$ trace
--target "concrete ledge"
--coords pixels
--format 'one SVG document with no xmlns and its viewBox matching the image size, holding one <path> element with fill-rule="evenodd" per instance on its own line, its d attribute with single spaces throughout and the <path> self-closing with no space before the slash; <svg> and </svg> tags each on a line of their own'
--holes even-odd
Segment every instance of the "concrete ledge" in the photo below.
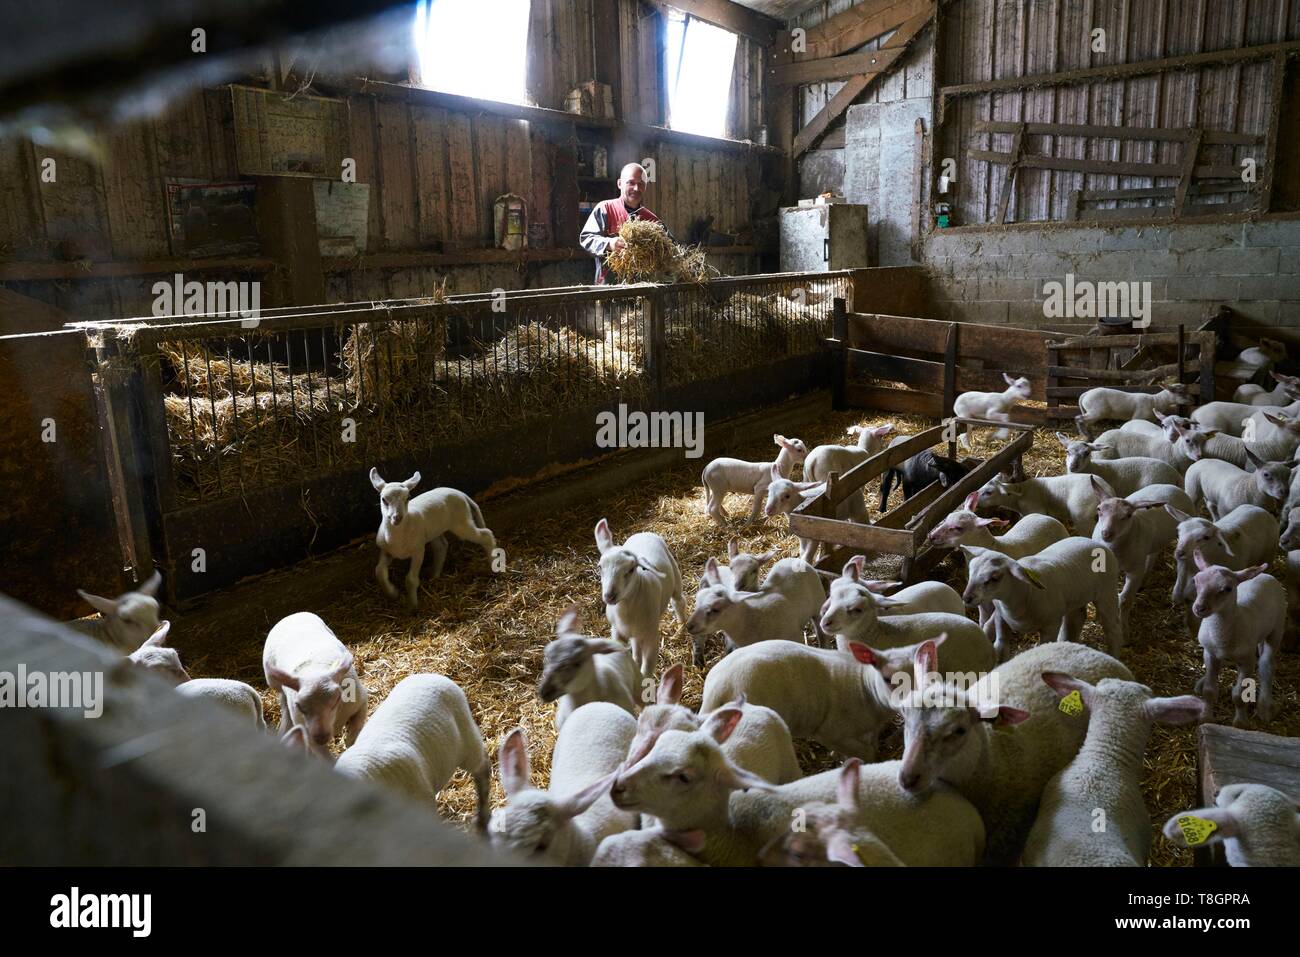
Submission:
<svg viewBox="0 0 1300 957">
<path fill-rule="evenodd" d="M 313 757 L 287 751 L 272 737 L 257 732 L 217 705 L 180 697 L 162 682 L 60 625 L 0 595 L 0 672 L 86 672 L 102 677 L 102 715 L 88 719 L 82 709 L 0 707 L 0 762 L 6 782 L 0 793 L 0 861 L 14 865 L 496 865 L 514 863 L 434 817 L 431 812 L 366 784 L 344 778 Z M 206 831 L 194 831 L 196 808 L 206 815 Z"/>
</svg>

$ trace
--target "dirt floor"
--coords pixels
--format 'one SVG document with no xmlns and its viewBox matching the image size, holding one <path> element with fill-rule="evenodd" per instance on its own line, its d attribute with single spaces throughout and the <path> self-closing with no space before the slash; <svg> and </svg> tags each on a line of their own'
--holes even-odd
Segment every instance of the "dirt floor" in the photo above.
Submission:
<svg viewBox="0 0 1300 957">
<path fill-rule="evenodd" d="M 784 555 L 797 556 L 798 544 L 781 516 L 750 528 L 741 524 L 749 505 L 739 496 L 728 497 L 729 526 L 720 529 L 705 514 L 699 476 L 704 462 L 683 459 L 683 464 L 649 482 L 565 512 L 539 516 L 529 537 L 517 533 L 498 541 L 507 554 L 507 571 L 495 575 L 477 547 L 454 543 L 442 578 L 423 583 L 420 613 L 411 615 L 385 597 L 369 577 L 325 607 L 313 608 L 356 654 L 360 676 L 371 693 L 371 711 L 401 678 L 417 672 L 439 672 L 452 678 L 465 690 L 493 757 L 501 738 L 516 725 L 525 729 L 531 750 L 534 784 L 546 785 L 554 736 L 552 706 L 540 703 L 535 690 L 544 647 L 562 610 L 573 601 L 580 606 L 588 634 L 608 633 L 600 601 L 593 527 L 604 516 L 620 541 L 634 532 L 651 530 L 663 535 L 680 563 L 689 604 L 709 556 L 725 557 L 731 536 L 753 553 L 776 547 Z M 1135 605 L 1124 662 L 1159 695 L 1189 694 L 1202 670 L 1200 647 L 1168 605 L 1174 570 L 1171 552 L 1165 556 Z M 1196 805 L 1195 729 L 1156 727 L 1147 751 L 1144 788 L 1153 823 L 1152 865 L 1190 865 L 1190 852 L 1177 850 L 1158 831 L 1170 814 Z M 200 652 L 184 661 L 191 675 L 235 678 L 263 688 L 260 640 L 229 644 L 195 635 Z M 1261 730 L 1300 737 L 1300 654 L 1281 655 L 1274 691 L 1276 718 Z M 933 423 L 914 417 L 841 412 L 797 436 L 809 445 L 848 441 L 847 425 L 895 422 L 901 432 L 913 433 Z M 699 704 L 704 674 L 690 666 L 690 642 L 668 612 L 664 620 L 661 668 L 679 661 L 686 666 L 685 705 Z M 1025 464 L 1028 476 L 1064 472 L 1064 451 L 1048 431 L 1039 430 Z M 440 797 L 444 816 L 466 824 L 473 818 L 474 792 L 469 777 L 461 771 Z M 805 773 L 825 770 L 838 764 L 827 750 L 804 742 L 798 752 Z M 1215 722 L 1231 721 L 1230 672 L 1226 668 Z M 949 561 L 937 573 L 961 591 L 965 575 Z M 740 453 L 757 461 L 774 455 L 774 446 L 758 443 Z M 1090 620 L 1082 640 L 1104 648 L 1099 628 Z M 876 577 L 888 577 L 897 560 L 883 559 L 872 564 Z M 270 720 L 278 719 L 277 701 L 269 691 L 264 695 Z M 710 666 L 722 653 L 721 638 L 710 641 Z M 879 493 L 873 482 L 867 496 L 874 516 Z M 494 774 L 492 798 L 496 807 L 504 798 Z M 493 524 L 490 502 L 484 509 L 487 524 Z M 1273 570 L 1281 578 L 1284 568 L 1280 559 Z"/>
</svg>

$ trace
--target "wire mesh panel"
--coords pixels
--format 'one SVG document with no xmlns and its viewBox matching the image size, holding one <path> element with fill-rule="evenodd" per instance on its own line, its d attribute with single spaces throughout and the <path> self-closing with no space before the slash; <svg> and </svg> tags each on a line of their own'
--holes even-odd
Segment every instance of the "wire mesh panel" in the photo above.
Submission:
<svg viewBox="0 0 1300 957">
<path fill-rule="evenodd" d="M 446 297 L 272 311 L 251 329 L 226 317 L 175 317 L 132 324 L 83 324 L 93 336 L 116 336 L 123 359 L 157 366 L 157 375 L 142 377 L 162 390 L 140 400 L 162 404 L 165 436 L 156 438 L 170 464 L 168 501 L 176 508 L 239 496 L 474 440 L 522 423 L 589 406 L 653 408 L 660 388 L 704 381 L 792 356 L 811 355 L 830 332 L 832 299 L 848 290 L 848 273 L 726 278 L 705 283 L 519 291 L 507 294 Z"/>
</svg>

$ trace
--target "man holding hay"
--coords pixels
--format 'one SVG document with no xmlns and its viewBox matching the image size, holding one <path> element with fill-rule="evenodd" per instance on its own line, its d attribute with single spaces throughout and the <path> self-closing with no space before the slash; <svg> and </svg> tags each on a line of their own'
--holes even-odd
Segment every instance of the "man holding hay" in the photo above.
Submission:
<svg viewBox="0 0 1300 957">
<path fill-rule="evenodd" d="M 620 191 L 620 198 L 601 201 L 593 209 L 580 235 L 580 245 L 597 259 L 595 284 L 604 284 L 610 281 L 611 269 L 603 257 L 627 249 L 627 242 L 618 235 L 624 223 L 635 220 L 660 224 L 659 217 L 641 204 L 646 174 L 643 167 L 635 162 L 622 167 L 617 184 Z"/>
</svg>

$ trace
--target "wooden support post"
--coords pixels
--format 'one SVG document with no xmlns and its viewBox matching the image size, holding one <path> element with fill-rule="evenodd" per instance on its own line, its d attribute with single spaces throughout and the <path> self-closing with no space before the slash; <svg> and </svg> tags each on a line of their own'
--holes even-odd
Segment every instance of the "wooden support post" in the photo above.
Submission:
<svg viewBox="0 0 1300 957">
<path fill-rule="evenodd" d="M 833 301 L 833 333 L 834 343 L 832 347 L 831 361 L 832 365 L 831 372 L 832 407 L 836 411 L 843 411 L 847 406 L 845 395 L 846 379 L 846 369 L 847 314 L 845 300 L 836 296 Z"/>
<path fill-rule="evenodd" d="M 921 259 L 922 231 L 922 216 L 924 200 L 924 153 L 925 131 L 924 119 L 918 117 L 914 124 L 913 202 L 912 207 L 912 232 L 910 252 L 912 260 L 918 263 Z"/>
<path fill-rule="evenodd" d="M 1070 191 L 1066 219 L 1072 221 L 1078 221 L 1080 217 L 1080 211 L 1082 195 L 1082 190 L 1075 189 Z"/>
<path fill-rule="evenodd" d="M 1186 375 L 1185 360 L 1185 325 L 1180 323 L 1178 327 L 1177 366 L 1177 381 L 1184 384 Z"/>
<path fill-rule="evenodd" d="M 1011 195 L 1014 188 L 1014 181 L 1023 156 L 1025 145 L 1025 123 L 1021 122 L 1013 135 L 1013 140 L 1010 152 L 1011 160 L 1006 173 L 999 200 L 996 222 L 1004 224 Z"/>
<path fill-rule="evenodd" d="M 1281 131 L 1280 116 L 1285 90 L 1285 81 L 1287 66 L 1287 55 L 1279 53 L 1273 57 L 1272 98 L 1266 142 L 1266 152 L 1263 178 L 1261 185 L 1258 212 L 1269 213 L 1271 205 L 1273 186 L 1275 180 L 1274 173 L 1278 155 L 1278 142 Z"/>
<path fill-rule="evenodd" d="M 1215 377 L 1214 370 L 1217 347 L 1217 334 L 1211 331 L 1199 333 L 1200 343 L 1200 385 L 1199 402 L 1203 404 L 1215 400 Z"/>
<path fill-rule="evenodd" d="M 269 272 L 264 305 L 271 306 L 319 304 L 327 300 L 315 213 L 314 180 L 300 177 L 268 177 L 256 177 L 258 226 L 265 254 L 275 260 L 277 266 Z"/>
<path fill-rule="evenodd" d="M 957 323 L 950 323 L 945 346 L 943 417 L 951 417 L 954 413 L 956 364 L 959 332 Z M 957 447 L 955 438 L 949 442 L 949 458 L 955 459 L 957 454 Z"/>
<path fill-rule="evenodd" d="M 1203 134 L 1201 129 L 1190 130 L 1186 143 L 1181 175 L 1177 186 L 1172 210 L 1174 218 L 1182 217 L 1184 207 L 1196 168 L 1196 162 L 1200 149 Z"/>
</svg>

